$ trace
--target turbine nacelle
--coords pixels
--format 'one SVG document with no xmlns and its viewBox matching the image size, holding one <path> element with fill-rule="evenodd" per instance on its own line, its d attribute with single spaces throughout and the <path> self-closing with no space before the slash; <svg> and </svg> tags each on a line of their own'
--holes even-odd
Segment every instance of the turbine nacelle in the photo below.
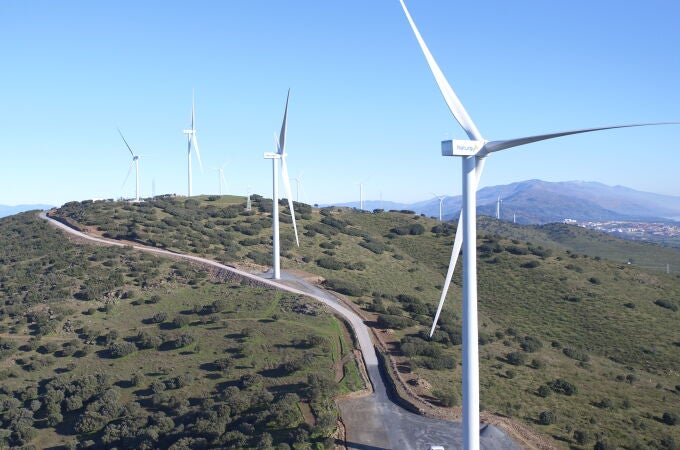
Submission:
<svg viewBox="0 0 680 450">
<path fill-rule="evenodd" d="M 264 159 L 279 159 L 283 156 L 281 154 L 272 152 L 267 152 L 265 153 L 264 154 Z"/>
<path fill-rule="evenodd" d="M 183 130 L 183 133 L 186 134 L 194 134 L 195 132 L 196 131 L 192 129 L 190 130 Z"/>
<path fill-rule="evenodd" d="M 441 142 L 441 148 L 442 156 L 460 156 L 465 157 L 478 155 L 484 147 L 488 141 L 482 140 L 448 140 Z"/>
</svg>

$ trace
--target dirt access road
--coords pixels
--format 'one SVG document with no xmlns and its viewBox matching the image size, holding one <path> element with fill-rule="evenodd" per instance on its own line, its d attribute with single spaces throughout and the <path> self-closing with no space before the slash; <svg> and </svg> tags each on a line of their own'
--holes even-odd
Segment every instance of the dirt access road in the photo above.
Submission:
<svg viewBox="0 0 680 450">
<path fill-rule="evenodd" d="M 462 437 L 459 423 L 435 419 L 409 412 L 392 402 L 388 396 L 385 384 L 378 366 L 378 359 L 369 329 L 355 312 L 345 306 L 331 293 L 321 289 L 287 272 L 282 272 L 282 279 L 278 281 L 271 279 L 271 273 L 253 274 L 208 259 L 140 245 L 131 245 L 135 250 L 165 256 L 184 259 L 231 272 L 245 279 L 249 279 L 263 285 L 312 298 L 325 304 L 346 319 L 354 330 L 362 355 L 363 361 L 373 389 L 373 393 L 362 397 L 338 400 L 345 431 L 346 448 L 350 449 L 363 450 L 426 450 L 431 445 L 441 445 L 448 450 L 462 448 Z M 481 432 L 481 448 L 488 450 L 517 450 L 521 449 L 503 431 L 491 425 L 486 425 Z M 122 247 L 130 245 L 115 241 L 87 235 L 47 216 L 46 212 L 41 212 L 40 217 L 60 229 L 71 235 L 94 243 Z"/>
</svg>

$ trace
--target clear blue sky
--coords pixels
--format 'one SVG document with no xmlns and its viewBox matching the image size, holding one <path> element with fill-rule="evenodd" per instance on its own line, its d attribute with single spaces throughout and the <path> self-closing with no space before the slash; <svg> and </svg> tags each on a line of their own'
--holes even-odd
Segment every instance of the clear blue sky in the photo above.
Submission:
<svg viewBox="0 0 680 450">
<path fill-rule="evenodd" d="M 142 196 L 150 196 L 155 179 L 155 193 L 186 193 L 186 138 L 182 130 L 189 127 L 192 88 L 196 94 L 197 135 L 205 168 L 203 175 L 194 163 L 194 193 L 217 193 L 217 173 L 206 168 L 224 164 L 229 193 L 245 194 L 249 184 L 254 192 L 271 197 L 271 162 L 262 155 L 275 149 L 273 135 L 279 131 L 287 88 L 291 88 L 287 149 L 291 177 L 302 173 L 303 202 L 320 203 L 358 200 L 358 182 L 364 182 L 364 198 L 414 202 L 440 194 L 460 194 L 460 160 L 440 156 L 440 140 L 466 137 L 447 110 L 397 0 L 355 1 L 274 0 L 230 1 L 39 1 L 7 0 L 0 3 L 0 53 L 3 59 L 0 93 L 1 151 L 0 204 L 39 203 L 60 204 L 72 200 L 134 196 L 134 178 L 122 188 L 130 157 L 115 129 L 119 126 L 136 151 L 147 156 L 141 160 Z M 542 0 L 492 1 L 410 0 L 407 5 L 435 57 L 485 139 L 495 140 L 598 125 L 680 120 L 680 3 L 674 0 L 639 2 L 617 0 L 550 2 Z M 536 178 L 552 181 L 585 180 L 680 196 L 680 125 L 589 134 L 541 143 L 491 155 L 482 182 L 482 187 Z"/>
</svg>

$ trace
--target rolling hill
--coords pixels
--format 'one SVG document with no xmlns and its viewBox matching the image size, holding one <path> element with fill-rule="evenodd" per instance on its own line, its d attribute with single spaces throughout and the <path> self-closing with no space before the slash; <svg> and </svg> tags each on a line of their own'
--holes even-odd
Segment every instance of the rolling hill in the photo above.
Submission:
<svg viewBox="0 0 680 450">
<path fill-rule="evenodd" d="M 482 402 L 486 411 L 524 422 L 550 437 L 556 446 L 590 448 L 598 441 L 600 446 L 670 448 L 679 441 L 678 428 L 669 424 L 679 414 L 680 376 L 680 321 L 679 316 L 680 278 L 623 262 L 620 255 L 634 255 L 633 261 L 652 261 L 659 258 L 661 246 L 625 241 L 569 226 L 524 226 L 508 224 L 509 230 L 489 228 L 479 236 Z M 453 226 L 409 213 L 386 212 L 370 213 L 343 208 L 316 209 L 296 203 L 301 248 L 295 247 L 289 215 L 282 212 L 282 268 L 321 276 L 326 287 L 345 295 L 362 310 L 367 322 L 373 326 L 383 352 L 395 363 L 391 374 L 423 402 L 444 409 L 457 405 L 460 393 L 460 290 L 454 288 L 433 341 L 426 336 L 451 251 Z M 188 199 L 163 198 L 137 204 L 113 202 L 72 202 L 52 213 L 73 226 L 106 237 L 201 255 L 252 270 L 264 270 L 270 264 L 271 200 L 253 196 L 253 211 L 246 211 L 243 198 L 214 196 Z M 665 259 L 679 260 L 678 250 L 663 249 Z M 458 274 L 453 283 L 461 285 Z"/>
</svg>

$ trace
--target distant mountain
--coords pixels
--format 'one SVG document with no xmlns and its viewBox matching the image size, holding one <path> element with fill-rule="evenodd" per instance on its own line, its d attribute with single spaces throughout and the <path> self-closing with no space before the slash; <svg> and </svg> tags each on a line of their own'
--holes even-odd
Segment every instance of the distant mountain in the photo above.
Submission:
<svg viewBox="0 0 680 450">
<path fill-rule="evenodd" d="M 0 205 L 0 217 L 4 217 L 13 215 L 21 212 L 33 210 L 44 210 L 53 208 L 53 205 L 33 204 L 28 205 L 18 205 L 14 206 L 4 205 Z"/>
<path fill-rule="evenodd" d="M 609 186 L 595 182 L 572 181 L 564 182 L 547 182 L 539 180 L 528 180 L 506 185 L 487 187 L 477 191 L 478 213 L 484 215 L 495 216 L 497 200 L 500 194 L 501 202 L 500 212 L 502 219 L 527 224 L 537 224 L 560 222 L 567 218 L 582 221 L 627 220 L 636 221 L 650 221 L 677 220 L 680 216 L 680 197 L 663 195 L 638 191 L 622 186 Z M 439 200 L 434 198 L 425 201 L 409 204 L 392 203 L 397 207 L 386 206 L 382 209 L 408 209 L 427 216 L 439 217 Z M 457 218 L 462 204 L 461 196 L 447 197 L 444 203 L 444 220 L 452 220 Z M 364 209 L 371 210 L 376 202 L 364 201 Z M 357 207 L 358 202 L 344 203 L 343 206 Z M 392 202 L 381 202 L 387 206 Z"/>
</svg>

